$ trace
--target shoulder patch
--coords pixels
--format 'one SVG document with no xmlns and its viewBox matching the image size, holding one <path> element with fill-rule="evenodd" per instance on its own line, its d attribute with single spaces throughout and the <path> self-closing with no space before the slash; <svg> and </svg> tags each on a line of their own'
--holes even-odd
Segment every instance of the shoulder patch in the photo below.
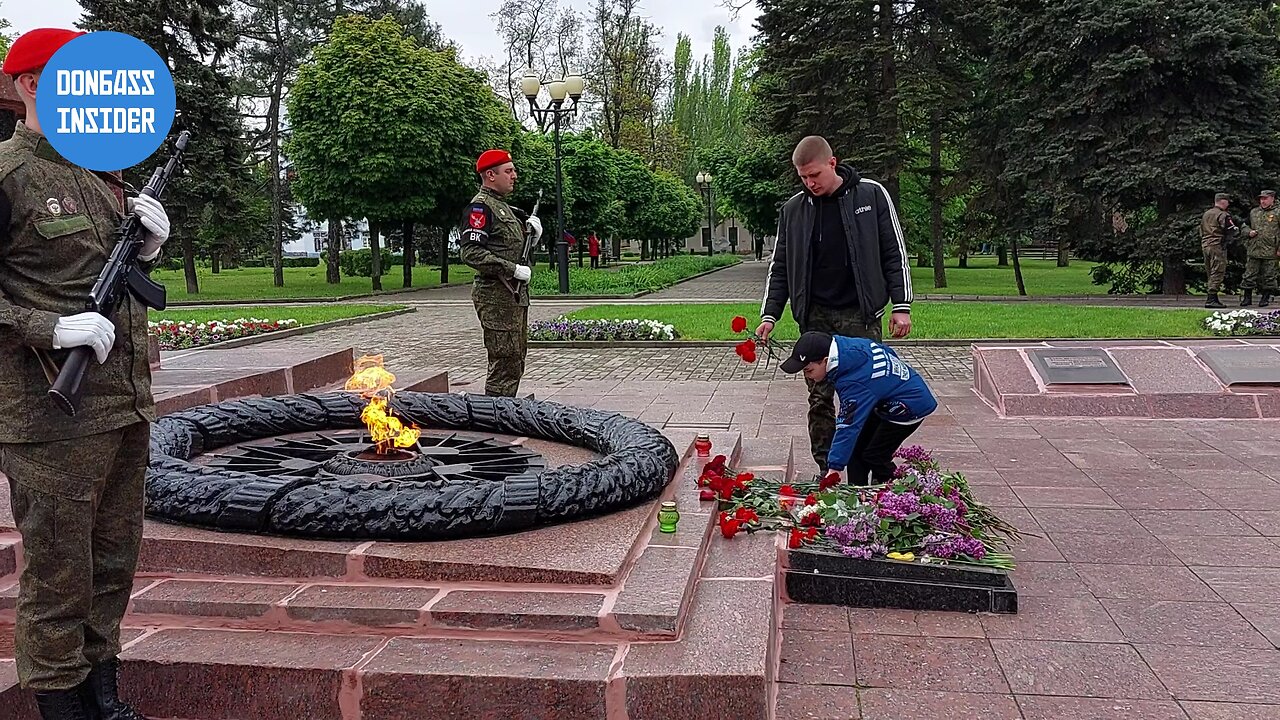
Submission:
<svg viewBox="0 0 1280 720">
<path fill-rule="evenodd" d="M 487 207 L 481 204 L 473 204 L 470 208 L 468 220 L 468 226 L 473 229 L 485 229 L 487 222 Z"/>
</svg>

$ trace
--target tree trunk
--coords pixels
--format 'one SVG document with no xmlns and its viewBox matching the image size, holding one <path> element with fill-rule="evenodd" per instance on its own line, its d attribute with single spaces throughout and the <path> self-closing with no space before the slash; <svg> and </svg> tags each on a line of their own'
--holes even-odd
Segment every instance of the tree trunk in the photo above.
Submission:
<svg viewBox="0 0 1280 720">
<path fill-rule="evenodd" d="M 650 242 L 646 239 L 641 241 L 640 254 L 640 260 L 643 261 L 648 259 L 648 250 Z"/>
<path fill-rule="evenodd" d="M 1000 267 L 1007 267 L 1009 264 L 1008 253 L 1008 249 L 1005 244 L 1001 244 L 996 247 L 997 261 L 997 265 Z"/>
<path fill-rule="evenodd" d="M 190 232 L 183 232 L 182 235 L 181 245 L 183 254 L 184 274 L 186 284 L 186 288 L 188 295 L 195 295 L 199 294 L 198 278 L 196 272 L 194 243 Z"/>
<path fill-rule="evenodd" d="M 342 245 L 341 239 L 343 230 L 341 220 L 330 219 L 328 223 L 328 238 L 326 244 L 326 283 L 331 284 L 337 284 L 341 283 L 340 264 L 340 249 Z"/>
<path fill-rule="evenodd" d="M 1021 269 L 1018 248 L 1018 240 L 1016 236 L 1011 239 L 1011 252 L 1012 256 L 1014 273 L 1019 296 L 1026 296 L 1027 294 Z"/>
<path fill-rule="evenodd" d="M 1066 238 L 1060 238 L 1057 249 L 1057 267 L 1069 267 L 1070 263 L 1070 243 Z"/>
<path fill-rule="evenodd" d="M 943 228 L 943 198 L 941 154 L 942 150 L 942 130 L 940 113 L 935 110 L 931 119 L 930 156 L 930 200 L 931 222 L 931 243 L 933 252 L 934 288 L 946 288 Z"/>
<path fill-rule="evenodd" d="M 444 227 L 440 228 L 436 228 L 436 232 L 440 237 L 440 284 L 443 285 L 449 281 L 449 228 Z"/>
<path fill-rule="evenodd" d="M 269 159 L 273 246 L 273 284 L 277 287 L 284 287 L 283 256 L 283 195 L 281 179 L 280 154 L 280 107 L 282 100 L 285 71 L 283 59 L 277 56 L 275 72 L 272 80 L 271 95 L 268 109 Z M 277 32 L 279 32 L 279 10 L 277 6 Z"/>
<path fill-rule="evenodd" d="M 1171 295 L 1186 295 L 1186 267 L 1184 263 L 1176 259 L 1164 258 L 1162 262 L 1162 294 Z"/>
<path fill-rule="evenodd" d="M 377 223 L 373 222 L 369 222 L 369 247 L 371 254 L 371 269 L 372 289 L 375 291 L 382 291 L 381 276 L 382 272 L 381 263 L 381 250 L 379 240 L 379 227 Z"/>
<path fill-rule="evenodd" d="M 220 246 L 215 246 L 211 252 L 211 274 L 219 274 L 221 269 L 221 254 L 223 250 Z"/>
<path fill-rule="evenodd" d="M 901 207 L 899 175 L 901 170 L 900 145 L 900 121 L 898 115 L 899 100 L 896 73 L 896 56 L 898 49 L 894 33 L 896 2 L 884 1 L 880 3 L 879 33 L 882 49 L 881 66 L 880 109 L 882 113 L 880 126 L 883 130 L 886 147 L 892 148 L 886 160 L 885 183 L 895 207 Z"/>
<path fill-rule="evenodd" d="M 917 252 L 916 261 L 916 266 L 922 268 L 931 267 L 931 257 L 922 249 Z"/>
<path fill-rule="evenodd" d="M 411 221 L 404 221 L 402 228 L 403 262 L 403 288 L 409 288 L 413 287 L 413 270 L 415 262 L 414 223 Z"/>
</svg>

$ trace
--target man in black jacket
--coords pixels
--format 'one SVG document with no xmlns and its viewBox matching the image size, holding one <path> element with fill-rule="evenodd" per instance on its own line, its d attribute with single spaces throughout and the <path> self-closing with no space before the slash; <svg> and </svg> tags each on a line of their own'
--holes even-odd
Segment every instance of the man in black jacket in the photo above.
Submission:
<svg viewBox="0 0 1280 720">
<path fill-rule="evenodd" d="M 767 339 L 787 303 L 802 332 L 814 331 L 881 341 L 883 310 L 891 304 L 890 330 L 892 338 L 905 338 L 911 330 L 910 305 L 913 299 L 910 270 L 900 221 L 887 190 L 878 182 L 860 177 L 850 165 L 838 164 L 826 139 L 811 135 L 798 143 L 791 160 L 806 188 L 788 200 L 782 207 L 761 310 L 762 321 L 756 334 Z M 826 459 L 836 427 L 834 389 L 830 383 L 806 381 L 809 387 L 808 425 L 812 454 L 822 474 L 827 472 Z"/>
</svg>

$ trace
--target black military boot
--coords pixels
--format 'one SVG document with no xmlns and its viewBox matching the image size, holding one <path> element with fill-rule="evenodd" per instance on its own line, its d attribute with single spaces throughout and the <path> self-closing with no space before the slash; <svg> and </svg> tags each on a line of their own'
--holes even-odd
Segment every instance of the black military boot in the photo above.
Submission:
<svg viewBox="0 0 1280 720">
<path fill-rule="evenodd" d="M 1242 298 L 1240 302 L 1240 307 L 1247 307 L 1252 305 L 1253 297 L 1253 291 L 1250 289 L 1244 289 L 1243 292 Z"/>
<path fill-rule="evenodd" d="M 42 720 L 93 720 L 94 716 L 87 713 L 81 694 L 75 689 L 70 690 L 39 692 L 34 693 L 37 706 Z"/>
<path fill-rule="evenodd" d="M 118 694 L 118 659 L 113 658 L 94 666 L 82 687 L 82 692 L 86 697 L 85 704 L 97 713 L 90 716 L 89 720 L 147 720 L 130 706 L 120 700 Z"/>
<path fill-rule="evenodd" d="M 1222 308 L 1226 307 L 1220 301 L 1217 293 L 1210 293 L 1207 297 L 1204 307 L 1209 308 Z"/>
</svg>

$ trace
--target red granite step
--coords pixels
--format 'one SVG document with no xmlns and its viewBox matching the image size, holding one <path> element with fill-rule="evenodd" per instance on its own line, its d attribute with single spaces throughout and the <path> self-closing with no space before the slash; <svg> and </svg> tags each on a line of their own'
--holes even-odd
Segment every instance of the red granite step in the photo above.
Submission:
<svg viewBox="0 0 1280 720">
<path fill-rule="evenodd" d="M 274 350 L 267 348 L 236 348 L 238 349 L 177 351 L 164 358 L 161 367 L 153 371 L 153 392 L 159 414 L 167 414 L 199 405 L 243 397 L 266 396 L 314 391 L 351 376 L 354 360 L 353 348 L 331 352 L 305 352 Z"/>
<path fill-rule="evenodd" d="M 321 720 L 360 717 L 366 720 L 481 717 L 566 720 L 612 718 L 767 718 L 767 689 L 774 676 L 775 593 L 773 575 L 777 550 L 772 537 L 714 538 L 680 638 L 663 642 L 532 641 L 510 638 L 423 637 L 179 628 L 156 629 L 130 645 L 125 652 L 124 692 L 147 716 L 216 720 L 271 717 L 275 720 Z"/>
</svg>

